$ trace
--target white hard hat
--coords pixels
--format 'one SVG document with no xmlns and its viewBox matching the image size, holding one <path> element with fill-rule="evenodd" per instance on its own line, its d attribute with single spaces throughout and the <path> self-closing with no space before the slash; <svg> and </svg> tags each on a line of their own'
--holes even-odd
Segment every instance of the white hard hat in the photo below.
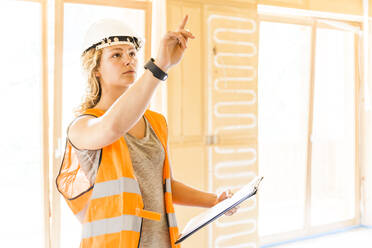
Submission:
<svg viewBox="0 0 372 248">
<path fill-rule="evenodd" d="M 96 50 L 106 47 L 114 45 L 123 44 L 130 44 L 134 46 L 138 50 L 141 48 L 144 42 L 144 38 L 141 37 L 129 27 L 122 22 L 118 20 L 112 19 L 103 19 L 97 22 L 96 22 L 91 25 L 86 33 L 82 49 L 83 53 L 95 46 Z"/>
</svg>

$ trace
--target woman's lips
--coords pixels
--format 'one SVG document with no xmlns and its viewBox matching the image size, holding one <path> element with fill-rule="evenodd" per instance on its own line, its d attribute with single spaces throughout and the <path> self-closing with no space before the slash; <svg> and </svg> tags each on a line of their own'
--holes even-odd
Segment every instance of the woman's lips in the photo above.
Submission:
<svg viewBox="0 0 372 248">
<path fill-rule="evenodd" d="M 122 73 L 125 74 L 135 73 L 135 71 L 128 71 L 126 72 Z"/>
</svg>

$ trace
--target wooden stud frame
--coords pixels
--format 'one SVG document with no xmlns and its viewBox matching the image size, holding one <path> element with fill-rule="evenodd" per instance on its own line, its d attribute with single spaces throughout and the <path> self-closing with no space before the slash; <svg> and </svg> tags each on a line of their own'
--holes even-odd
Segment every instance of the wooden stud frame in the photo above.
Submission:
<svg viewBox="0 0 372 248">
<path fill-rule="evenodd" d="M 49 166 L 50 168 L 49 161 L 49 107 L 48 78 L 48 25 L 47 0 L 43 0 L 41 3 L 42 11 L 42 66 L 42 133 L 42 147 L 43 151 L 42 160 L 42 164 L 43 172 L 42 170 L 43 182 L 43 205 L 44 213 L 43 211 L 44 223 L 44 247 L 51 248 L 50 237 L 50 197 Z"/>
<path fill-rule="evenodd" d="M 359 146 L 359 123 L 360 117 L 359 113 L 360 99 L 360 84 L 359 59 L 361 54 L 359 48 L 360 44 L 360 38 L 358 34 L 355 34 L 355 44 L 354 48 L 355 52 L 355 214 L 353 219 L 320 226 L 310 226 L 311 211 L 311 161 L 312 145 L 311 138 L 313 122 L 314 88 L 315 59 L 316 35 L 316 28 L 325 26 L 330 29 L 338 29 L 335 27 L 318 22 L 321 20 L 326 20 L 325 18 L 320 18 L 313 16 L 305 16 L 300 18 L 275 15 L 270 15 L 266 14 L 262 15 L 258 13 L 260 21 L 274 22 L 305 25 L 312 27 L 311 43 L 310 80 L 309 109 L 307 154 L 306 181 L 305 215 L 304 228 L 299 230 L 260 237 L 260 244 L 262 245 L 292 240 L 306 236 L 314 235 L 330 231 L 360 224 L 360 201 L 361 197 L 360 184 Z M 361 30 L 361 22 L 345 20 L 344 23 Z M 328 20 L 332 21 L 335 19 L 329 18 Z M 338 17 L 336 21 L 341 21 Z"/>
<path fill-rule="evenodd" d="M 305 214 L 304 212 L 305 219 L 304 223 L 306 232 L 310 232 L 311 214 L 311 199 L 312 191 L 311 193 L 312 173 L 311 167 L 312 163 L 312 139 L 313 127 L 314 105 L 314 95 L 315 73 L 315 60 L 316 48 L 317 20 L 315 20 L 312 25 L 311 40 L 311 53 L 310 60 L 311 58 L 310 67 L 310 76 L 309 101 L 310 99 L 309 106 L 308 114 L 309 116 L 308 121 L 307 154 L 306 178 L 306 186 L 305 209 Z"/>
</svg>

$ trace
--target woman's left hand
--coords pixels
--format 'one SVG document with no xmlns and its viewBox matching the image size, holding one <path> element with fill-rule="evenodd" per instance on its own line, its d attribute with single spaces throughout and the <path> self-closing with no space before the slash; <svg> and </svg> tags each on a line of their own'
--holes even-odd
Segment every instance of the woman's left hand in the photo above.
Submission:
<svg viewBox="0 0 372 248">
<path fill-rule="evenodd" d="M 230 189 L 228 190 L 227 190 L 223 192 L 219 195 L 217 196 L 217 200 L 216 204 L 225 200 L 232 197 L 233 195 L 233 194 Z M 225 213 L 225 215 L 230 216 L 237 212 L 237 209 L 240 207 L 238 206 L 234 208 Z"/>
</svg>

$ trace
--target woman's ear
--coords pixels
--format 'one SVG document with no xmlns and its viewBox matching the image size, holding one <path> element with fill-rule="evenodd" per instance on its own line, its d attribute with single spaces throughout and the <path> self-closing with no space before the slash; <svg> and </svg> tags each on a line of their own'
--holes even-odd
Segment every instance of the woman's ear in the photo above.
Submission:
<svg viewBox="0 0 372 248">
<path fill-rule="evenodd" d="M 96 71 L 94 72 L 96 77 L 100 77 L 101 75 L 99 71 L 98 70 L 94 70 Z"/>
</svg>

